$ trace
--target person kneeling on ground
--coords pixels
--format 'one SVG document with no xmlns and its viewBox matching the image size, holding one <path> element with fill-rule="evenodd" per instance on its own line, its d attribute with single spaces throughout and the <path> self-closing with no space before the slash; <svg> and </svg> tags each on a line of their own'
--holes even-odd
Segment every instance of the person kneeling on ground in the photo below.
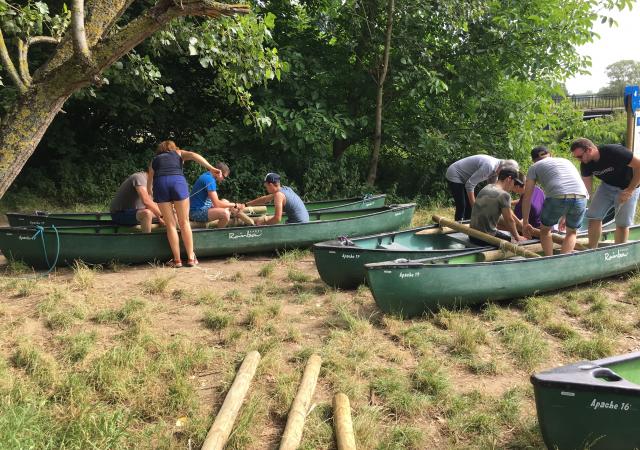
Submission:
<svg viewBox="0 0 640 450">
<path fill-rule="evenodd" d="M 163 217 L 158 206 L 153 200 L 147 189 L 147 173 L 143 172 L 137 172 L 128 177 L 119 187 L 110 205 L 110 211 L 113 222 L 119 225 L 132 226 L 140 224 L 143 232 L 151 232 L 153 218 L 157 217 L 160 224 L 164 225 Z"/>
<path fill-rule="evenodd" d="M 217 228 L 222 228 L 226 226 L 232 216 L 245 207 L 243 203 L 233 203 L 225 199 L 219 199 L 217 192 L 217 185 L 225 180 L 230 175 L 230 170 L 226 163 L 219 162 L 214 166 L 221 171 L 214 175 L 208 171 L 201 174 L 194 184 L 191 190 L 189 216 L 191 221 L 198 222 L 209 222 L 214 220 L 218 220 Z"/>
<path fill-rule="evenodd" d="M 519 235 L 516 228 L 516 223 L 511 208 L 511 197 L 509 193 L 513 190 L 515 183 L 523 184 L 523 181 L 518 178 L 518 172 L 511 167 L 507 167 L 499 171 L 496 183 L 485 186 L 479 193 L 476 199 L 471 215 L 470 227 L 477 230 L 504 240 L 511 241 L 512 237 L 515 242 L 526 240 L 524 237 Z M 502 232 L 497 229 L 497 224 L 501 217 L 505 228 L 511 235 Z M 479 245 L 486 245 L 486 242 L 470 236 L 470 241 Z"/>
<path fill-rule="evenodd" d="M 246 206 L 259 206 L 274 202 L 275 212 L 273 216 L 266 216 L 255 221 L 255 225 L 268 225 L 280 223 L 283 213 L 287 215 L 287 219 L 286 223 L 302 223 L 309 222 L 309 214 L 303 202 L 297 194 L 289 187 L 280 185 L 281 177 L 276 173 L 268 173 L 265 178 L 263 183 L 265 188 L 269 194 L 252 200 L 246 203 Z"/>
<path fill-rule="evenodd" d="M 529 218 L 534 188 L 538 180 L 541 184 L 546 195 L 543 205 L 541 216 L 540 240 L 546 257 L 553 255 L 553 243 L 551 233 L 552 228 L 564 215 L 566 224 L 566 235 L 561 248 L 561 253 L 571 253 L 575 247 L 577 230 L 581 226 L 586 210 L 587 190 L 575 166 L 568 159 L 551 157 L 549 151 L 544 147 L 537 147 L 532 150 L 532 158 L 535 162 L 528 170 L 522 209 L 523 219 L 523 233 L 528 239 L 532 237 L 533 228 L 529 222 Z"/>
</svg>

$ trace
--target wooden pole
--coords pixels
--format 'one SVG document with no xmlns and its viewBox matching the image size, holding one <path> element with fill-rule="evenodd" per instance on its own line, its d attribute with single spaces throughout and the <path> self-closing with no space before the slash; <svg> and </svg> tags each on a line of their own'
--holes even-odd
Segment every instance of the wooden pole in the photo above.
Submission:
<svg viewBox="0 0 640 450">
<path fill-rule="evenodd" d="M 565 237 L 555 234 L 551 233 L 552 241 L 557 244 L 562 245 L 564 242 Z M 532 233 L 533 237 L 538 238 L 540 237 L 540 230 L 534 227 Z M 579 250 L 585 250 L 588 248 L 577 241 L 575 247 L 575 248 Z M 518 232 L 522 233 L 522 226 L 520 222 L 516 222 L 516 225 Z"/>
<path fill-rule="evenodd" d="M 298 448 L 302 437 L 304 424 L 312 396 L 314 392 L 322 361 L 320 355 L 312 354 L 308 361 L 297 393 L 290 410 L 280 446 L 279 450 L 294 450 Z"/>
<path fill-rule="evenodd" d="M 247 214 L 250 215 L 261 215 L 266 214 L 267 210 L 267 206 L 246 206 L 242 211 Z"/>
<path fill-rule="evenodd" d="M 541 256 L 529 251 L 520 246 L 513 244 L 510 242 L 503 240 L 461 224 L 452 220 L 435 215 L 431 218 L 442 226 L 447 226 L 468 235 L 484 241 L 503 250 L 512 252 L 512 253 L 530 258 L 536 258 Z"/>
<path fill-rule="evenodd" d="M 233 383 L 226 396 L 222 406 L 219 411 L 213 424 L 210 429 L 202 446 L 202 450 L 222 450 L 224 447 L 230 435 L 234 423 L 250 385 L 252 379 L 255 373 L 261 357 L 257 351 L 252 351 L 247 354 L 237 373 Z"/>
<path fill-rule="evenodd" d="M 633 154 L 634 144 L 635 118 L 635 116 L 632 107 L 632 97 L 633 96 L 629 95 L 625 98 L 627 118 L 626 142 L 626 146 Z"/>
<path fill-rule="evenodd" d="M 437 227 L 429 228 L 421 230 L 416 232 L 415 235 L 426 235 L 443 234 L 447 234 L 456 231 L 448 227 Z"/>
<path fill-rule="evenodd" d="M 338 393 L 333 397 L 334 420 L 336 435 L 337 446 L 338 450 L 356 450 L 355 436 L 354 434 L 350 409 L 350 405 L 348 397 L 342 393 Z"/>
</svg>

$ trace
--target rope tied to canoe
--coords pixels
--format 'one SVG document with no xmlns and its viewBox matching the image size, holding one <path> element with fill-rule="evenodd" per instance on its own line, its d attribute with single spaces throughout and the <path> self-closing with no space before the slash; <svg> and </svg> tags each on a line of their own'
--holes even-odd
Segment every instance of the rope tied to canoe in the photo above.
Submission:
<svg viewBox="0 0 640 450">
<path fill-rule="evenodd" d="M 44 257 L 47 265 L 48 269 L 45 275 L 50 273 L 55 267 L 58 261 L 60 250 L 60 242 L 59 233 L 55 225 L 51 225 L 51 227 L 54 231 L 56 235 L 56 253 L 55 258 L 52 265 L 50 264 L 46 248 L 45 235 L 45 228 L 41 226 L 36 226 L 36 230 L 37 230 L 31 238 L 31 240 L 36 240 L 37 237 L 40 236 L 41 240 Z"/>
</svg>

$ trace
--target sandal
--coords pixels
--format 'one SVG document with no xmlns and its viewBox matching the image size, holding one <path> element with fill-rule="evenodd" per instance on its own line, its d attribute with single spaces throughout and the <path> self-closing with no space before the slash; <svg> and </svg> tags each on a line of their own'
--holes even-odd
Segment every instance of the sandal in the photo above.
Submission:
<svg viewBox="0 0 640 450">
<path fill-rule="evenodd" d="M 183 267 L 181 260 L 175 260 L 171 259 L 173 260 L 168 261 L 165 265 L 170 268 L 179 268 Z"/>
<path fill-rule="evenodd" d="M 198 260 L 194 252 L 193 257 L 188 259 L 187 260 L 185 264 L 187 267 L 192 267 L 199 264 Z"/>
</svg>

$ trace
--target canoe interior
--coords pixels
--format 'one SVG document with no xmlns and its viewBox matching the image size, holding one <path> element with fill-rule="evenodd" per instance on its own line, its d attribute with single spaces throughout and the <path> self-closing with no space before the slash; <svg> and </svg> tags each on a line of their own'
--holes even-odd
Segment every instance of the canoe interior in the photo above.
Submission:
<svg viewBox="0 0 640 450">
<path fill-rule="evenodd" d="M 606 367 L 610 369 L 618 375 L 624 379 L 630 382 L 640 385 L 640 358 L 632 358 L 628 359 L 619 361 L 613 363 L 607 364 L 602 365 L 602 367 Z M 605 381 L 611 381 L 605 377 L 601 377 Z"/>
<path fill-rule="evenodd" d="M 476 247 L 472 244 L 468 243 L 468 239 L 459 233 L 451 234 L 418 235 L 414 232 L 404 233 L 401 232 L 382 236 L 354 240 L 355 247 L 370 250 L 377 250 L 381 249 L 392 250 L 414 250 L 418 251 L 439 250 L 460 250 L 470 247 Z"/>
</svg>

